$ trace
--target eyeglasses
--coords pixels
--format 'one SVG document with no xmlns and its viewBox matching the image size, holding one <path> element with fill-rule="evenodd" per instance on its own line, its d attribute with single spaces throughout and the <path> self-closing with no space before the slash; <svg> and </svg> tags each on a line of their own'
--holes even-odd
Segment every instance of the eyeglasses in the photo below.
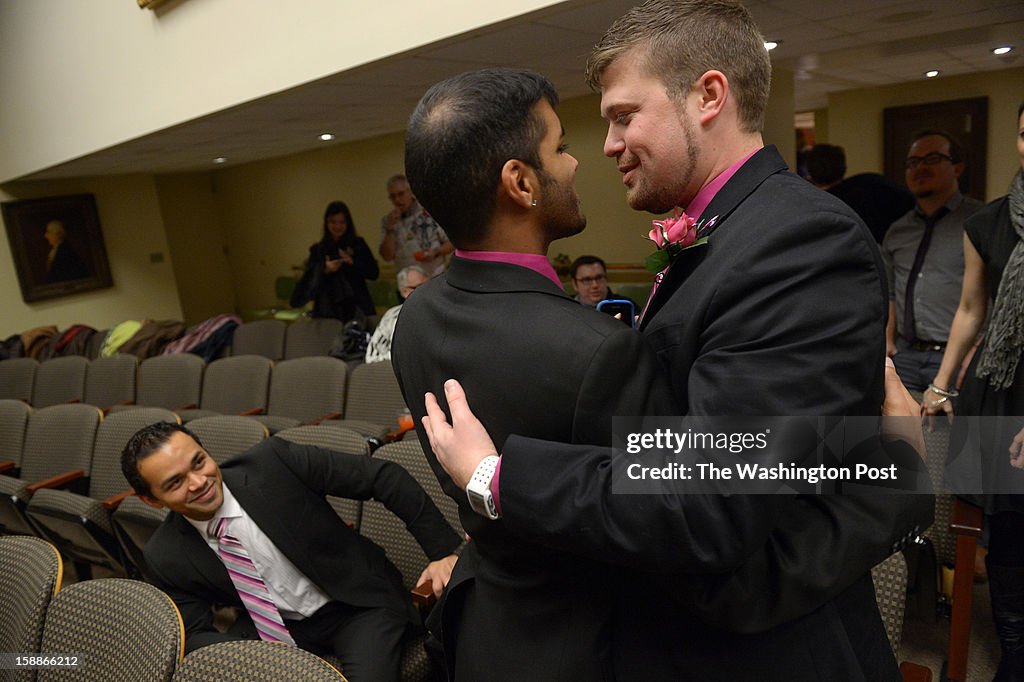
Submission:
<svg viewBox="0 0 1024 682">
<path fill-rule="evenodd" d="M 922 157 L 916 156 L 908 157 L 905 161 L 905 168 L 909 170 L 916 169 L 919 165 L 932 166 L 936 165 L 945 160 L 952 162 L 953 160 L 951 156 L 936 152 L 932 152 Z"/>
<path fill-rule="evenodd" d="M 606 281 L 606 275 L 602 274 L 591 277 L 587 277 L 576 279 L 575 281 L 583 285 L 588 286 Z"/>
</svg>

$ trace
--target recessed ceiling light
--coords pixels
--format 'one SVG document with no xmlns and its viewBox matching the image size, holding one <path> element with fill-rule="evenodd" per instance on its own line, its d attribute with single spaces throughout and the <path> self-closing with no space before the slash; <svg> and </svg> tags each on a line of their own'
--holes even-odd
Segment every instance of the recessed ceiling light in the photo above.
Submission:
<svg viewBox="0 0 1024 682">
<path fill-rule="evenodd" d="M 998 55 L 1003 55 L 1008 53 L 1013 50 L 1013 46 L 999 46 L 992 50 L 993 54 Z"/>
<path fill-rule="evenodd" d="M 319 139 L 322 141 L 330 141 L 335 139 L 335 135 L 330 133 L 323 133 L 319 135 Z"/>
<path fill-rule="evenodd" d="M 933 78 L 939 75 L 941 71 L 937 70 L 930 70 L 924 73 L 924 75 L 928 78 Z"/>
<path fill-rule="evenodd" d="M 222 164 L 226 162 L 227 161 L 226 157 L 216 157 L 211 161 L 215 164 Z"/>
<path fill-rule="evenodd" d="M 764 45 L 765 49 L 769 51 L 773 50 L 779 46 L 782 41 L 765 40 Z"/>
</svg>

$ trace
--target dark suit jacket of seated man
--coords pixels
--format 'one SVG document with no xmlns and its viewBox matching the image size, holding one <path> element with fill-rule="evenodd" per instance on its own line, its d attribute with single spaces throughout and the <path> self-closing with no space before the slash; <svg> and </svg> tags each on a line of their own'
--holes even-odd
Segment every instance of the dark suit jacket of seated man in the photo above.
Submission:
<svg viewBox="0 0 1024 682">
<path fill-rule="evenodd" d="M 156 577 L 155 584 L 169 594 L 181 612 L 186 632 L 186 652 L 224 640 L 261 638 L 215 548 L 217 540 L 202 536 L 198 529 L 225 509 L 224 496 L 216 493 L 220 481 L 281 556 L 269 568 L 276 573 L 265 579 L 270 587 L 294 592 L 304 576 L 312 586 L 303 594 L 292 594 L 293 603 L 311 599 L 318 610 L 300 619 L 284 619 L 297 645 L 315 652 L 338 655 L 348 680 L 397 680 L 402 639 L 409 628 L 419 627 L 419 619 L 397 569 L 386 557 L 382 549 L 346 525 L 324 498 L 326 494 L 362 500 L 376 499 L 401 518 L 423 548 L 433 567 L 445 564 L 449 573 L 454 560 L 452 553 L 461 541 L 425 492 L 406 471 L 394 463 L 295 444 L 276 438 L 268 439 L 219 468 L 186 431 L 172 433 L 164 446 L 137 460 L 138 471 L 154 496 L 142 495 L 145 502 L 174 509 L 145 546 L 145 559 Z M 212 606 L 239 606 L 239 618 L 227 634 L 214 629 Z M 130 442 L 122 462 L 126 476 L 141 494 L 132 478 L 128 451 L 145 429 Z M 297 579 L 280 568 L 289 561 L 300 575 Z M 160 461 L 181 455 L 182 462 Z M 319 591 L 319 602 L 308 594 Z"/>
</svg>

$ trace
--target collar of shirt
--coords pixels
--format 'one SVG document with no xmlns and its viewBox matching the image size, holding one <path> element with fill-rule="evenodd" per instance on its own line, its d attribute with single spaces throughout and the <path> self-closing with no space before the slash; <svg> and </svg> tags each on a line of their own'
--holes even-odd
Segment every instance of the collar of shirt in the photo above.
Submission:
<svg viewBox="0 0 1024 682">
<path fill-rule="evenodd" d="M 758 148 L 750 152 L 717 176 L 701 189 L 685 209 L 685 213 L 693 218 L 698 219 L 711 202 L 714 197 L 734 174 L 756 153 L 762 148 Z"/>
<path fill-rule="evenodd" d="M 210 520 L 202 521 L 192 519 L 188 517 L 184 517 L 200 534 L 204 538 L 210 539 L 211 537 L 207 530 L 210 526 L 210 524 L 214 524 L 222 518 L 238 518 L 243 516 L 243 511 L 240 505 L 231 493 L 226 484 L 222 482 L 223 502 L 221 506 Z"/>
<path fill-rule="evenodd" d="M 943 206 L 948 209 L 949 213 L 952 213 L 958 209 L 964 200 L 964 196 L 958 191 L 951 196 Z M 927 217 L 921 209 L 919 205 L 916 202 L 913 210 L 916 215 L 923 220 L 927 218 Z"/>
<path fill-rule="evenodd" d="M 507 263 L 530 269 L 546 277 L 554 283 L 560 290 L 564 288 L 549 260 L 544 255 L 509 252 L 479 251 L 468 251 L 457 249 L 454 254 L 461 258 L 483 261 Z"/>
</svg>

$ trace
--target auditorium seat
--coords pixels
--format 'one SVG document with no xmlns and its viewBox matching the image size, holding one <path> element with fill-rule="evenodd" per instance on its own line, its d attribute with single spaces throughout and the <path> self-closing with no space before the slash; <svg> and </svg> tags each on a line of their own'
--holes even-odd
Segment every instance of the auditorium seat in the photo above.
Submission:
<svg viewBox="0 0 1024 682">
<path fill-rule="evenodd" d="M 284 321 L 273 319 L 269 319 L 243 323 L 233 331 L 231 356 L 244 355 L 257 355 L 274 360 L 279 360 L 285 357 L 285 338 L 287 326 Z"/>
<path fill-rule="evenodd" d="M 136 403 L 141 406 L 159 407 L 171 410 L 193 409 L 199 405 L 206 362 L 198 356 L 186 353 L 149 357 L 140 364 L 138 375 Z"/>
<path fill-rule="evenodd" d="M 98 407 L 106 413 L 115 405 L 126 405 L 135 403 L 138 360 L 134 355 L 118 354 L 113 356 L 99 358 L 91 362 L 87 368 L 83 402 Z"/>
<path fill-rule="evenodd" d="M 72 402 L 79 402 L 83 401 L 86 374 L 90 361 L 82 356 L 68 356 L 50 359 L 40 364 L 36 374 L 32 398 L 32 405 L 37 408 Z"/>
<path fill-rule="evenodd" d="M 66 404 L 33 410 L 28 420 L 24 444 L 20 478 L 0 476 L 0 525 L 5 534 L 35 535 L 36 531 L 25 514 L 25 509 L 34 492 L 43 487 L 66 487 L 82 494 L 88 487 L 87 473 L 90 467 L 96 431 L 103 416 L 98 408 L 83 404 Z"/>
<path fill-rule="evenodd" d="M 310 356 L 326 356 L 330 351 L 335 338 L 340 334 L 344 327 L 343 323 L 339 320 L 331 318 L 318 318 L 307 320 L 298 320 L 287 327 L 285 342 L 285 359 L 292 359 Z"/>
<path fill-rule="evenodd" d="M 248 450 L 269 436 L 266 427 L 256 421 L 236 415 L 214 415 L 194 420 L 186 425 L 201 443 L 203 447 L 218 464 L 222 464 L 229 459 Z"/>
<path fill-rule="evenodd" d="M 203 375 L 202 388 L 198 409 L 180 409 L 176 410 L 185 423 L 197 418 L 216 415 L 262 414 L 266 412 L 271 370 L 273 363 L 270 359 L 256 355 L 240 355 L 216 360 L 208 364 Z"/>
<path fill-rule="evenodd" d="M 351 373 L 346 402 L 344 419 L 330 423 L 360 432 L 365 436 L 383 439 L 386 434 L 398 426 L 398 415 L 407 408 L 390 361 L 383 361 L 375 363 L 358 365 Z"/>
<path fill-rule="evenodd" d="M 7 399 L 0 399 L 0 474 L 18 477 L 23 456 L 24 443 L 28 420 L 32 410 L 31 406 L 19 400 Z"/>
<path fill-rule="evenodd" d="M 40 649 L 44 621 L 47 609 L 52 599 L 60 591 L 62 580 L 62 562 L 59 554 L 53 546 L 41 539 L 30 537 L 0 537 L 0 624 L 0 651 L 6 652 L 37 653 Z M 3 670 L 3 679 L 13 682 L 30 682 L 35 679 L 35 670 Z"/>
<path fill-rule="evenodd" d="M 38 671 L 37 682 L 51 682 L 86 679 L 92 682 L 122 682 L 126 680 L 153 682 L 169 681 L 184 653 L 184 629 L 178 609 L 167 595 L 153 585 L 129 579 L 111 578 L 84 581 L 67 586 L 53 598 L 46 614 L 40 651 L 44 655 L 79 655 L 83 661 L 79 668 L 43 668 Z"/>
<path fill-rule="evenodd" d="M 36 374 L 40 363 L 32 358 L 15 358 L 0 361 L 0 399 L 13 399 L 31 403 Z"/>
<path fill-rule="evenodd" d="M 297 647 L 256 640 L 238 640 L 213 644 L 197 649 L 184 658 L 172 678 L 174 682 L 280 682 L 284 680 L 301 680 L 305 682 L 342 682 L 346 679 L 338 670 L 324 660 L 311 653 Z"/>
<path fill-rule="evenodd" d="M 345 362 L 329 356 L 299 358 L 278 363 L 272 369 L 266 415 L 259 415 L 252 417 L 266 425 L 272 434 L 282 430 L 323 419 L 337 419 L 343 415 L 348 370 Z"/>
</svg>

